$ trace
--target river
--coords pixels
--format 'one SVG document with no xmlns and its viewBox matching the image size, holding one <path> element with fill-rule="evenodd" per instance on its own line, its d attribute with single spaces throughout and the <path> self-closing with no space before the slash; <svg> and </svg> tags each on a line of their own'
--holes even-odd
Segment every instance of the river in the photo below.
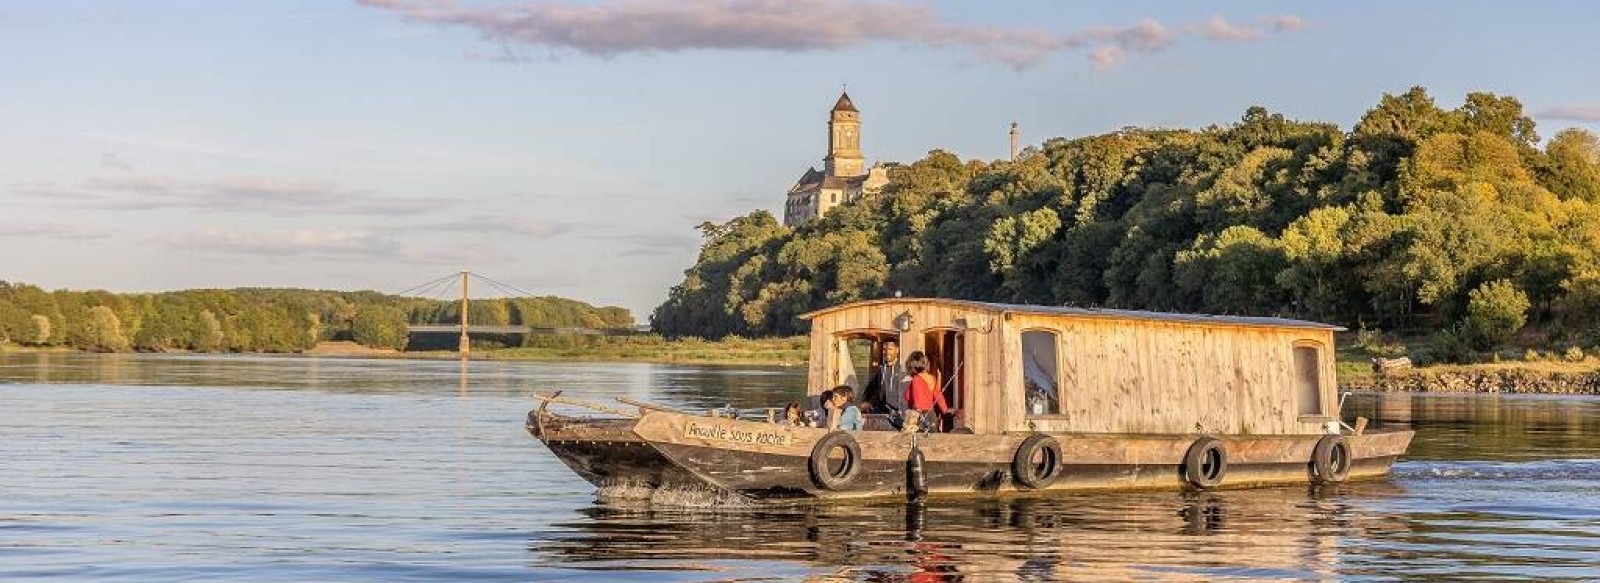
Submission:
<svg viewBox="0 0 1600 583">
<path fill-rule="evenodd" d="M 554 389 L 599 400 L 624 395 L 684 408 L 760 408 L 788 401 L 803 384 L 802 370 L 636 364 L 416 361 L 265 357 L 56 354 L 0 354 L 0 580 L 240 581 L 445 580 L 570 581 L 884 581 L 1565 579 L 1600 580 L 1600 398 L 1354 394 L 1346 412 L 1417 429 L 1417 439 L 1390 479 L 1317 492 L 1294 488 L 1195 494 L 1102 495 L 935 504 L 926 508 L 887 504 L 700 509 L 597 507 L 589 487 L 522 430 L 533 392 Z"/>
</svg>

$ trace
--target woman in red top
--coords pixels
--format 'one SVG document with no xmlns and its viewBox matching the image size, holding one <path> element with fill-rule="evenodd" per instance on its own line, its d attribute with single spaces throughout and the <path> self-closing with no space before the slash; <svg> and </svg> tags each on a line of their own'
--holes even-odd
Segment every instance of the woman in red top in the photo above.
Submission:
<svg viewBox="0 0 1600 583">
<path fill-rule="evenodd" d="M 928 372 L 929 362 L 924 353 L 918 351 L 911 353 L 907 361 L 907 369 L 912 372 L 912 378 L 907 391 L 907 408 L 920 412 L 920 425 L 925 428 L 938 426 L 937 418 L 929 412 L 943 414 L 948 412 L 949 408 L 934 376 Z"/>
</svg>

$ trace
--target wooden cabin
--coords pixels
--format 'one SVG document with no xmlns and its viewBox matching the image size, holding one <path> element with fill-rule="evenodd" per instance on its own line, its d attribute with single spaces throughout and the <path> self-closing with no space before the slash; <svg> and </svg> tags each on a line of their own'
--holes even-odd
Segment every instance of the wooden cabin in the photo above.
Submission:
<svg viewBox="0 0 1600 583">
<path fill-rule="evenodd" d="M 981 434 L 1015 432 L 1212 435 L 1309 435 L 1326 433 L 1326 423 L 1338 420 L 1333 337 L 1342 327 L 1281 318 L 1214 316 L 1120 310 L 1014 305 L 955 300 L 895 298 L 845 304 L 802 315 L 811 321 L 811 354 L 807 393 L 815 395 L 843 383 L 862 389 L 886 340 L 897 340 L 902 360 L 913 351 L 926 352 L 954 410 L 953 426 Z"/>
</svg>

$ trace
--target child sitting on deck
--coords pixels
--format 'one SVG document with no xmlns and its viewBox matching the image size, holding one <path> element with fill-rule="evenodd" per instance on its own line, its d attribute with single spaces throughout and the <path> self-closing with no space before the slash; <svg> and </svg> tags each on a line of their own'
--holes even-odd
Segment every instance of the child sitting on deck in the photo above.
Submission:
<svg viewBox="0 0 1600 583">
<path fill-rule="evenodd" d="M 829 418 L 829 430 L 859 431 L 863 429 L 864 419 L 860 410 L 853 402 L 854 398 L 854 389 L 847 385 L 839 385 L 827 393 L 826 405 L 831 411 Z"/>
</svg>

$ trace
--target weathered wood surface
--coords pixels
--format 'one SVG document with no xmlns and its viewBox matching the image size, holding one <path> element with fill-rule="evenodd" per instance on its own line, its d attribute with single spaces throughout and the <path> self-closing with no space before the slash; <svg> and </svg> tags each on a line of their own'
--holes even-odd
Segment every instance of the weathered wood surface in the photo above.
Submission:
<svg viewBox="0 0 1600 583">
<path fill-rule="evenodd" d="M 966 359 L 962 372 L 968 392 L 962 419 L 976 434 L 1034 430 L 1085 433 L 1308 435 L 1324 432 L 1324 422 L 1337 418 L 1332 329 L 1231 324 L 1221 321 L 1158 321 L 1095 316 L 1021 313 L 973 308 L 974 304 L 923 300 L 865 302 L 823 312 L 812 318 L 812 357 L 808 379 L 808 394 L 818 394 L 848 377 L 839 339 L 859 333 L 895 334 L 894 320 L 903 313 L 912 317 L 912 330 L 899 336 L 902 355 L 924 349 L 925 332 L 966 326 L 961 338 Z M 1031 415 L 1026 411 L 1021 333 L 1034 329 L 1058 334 L 1058 397 L 1063 410 L 1057 415 Z M 1316 349 L 1320 393 L 1315 406 L 1323 414 L 1303 415 L 1297 401 L 1294 350 L 1296 346 Z"/>
<path fill-rule="evenodd" d="M 944 494 L 993 494 L 1018 491 L 1010 481 L 1009 468 L 1018 446 L 1029 434 L 976 435 L 954 434 L 914 435 L 883 431 L 852 432 L 862 449 L 862 473 L 848 488 L 838 491 L 818 490 L 809 478 L 807 459 L 826 430 L 655 412 L 635 421 L 613 420 L 588 427 L 578 422 L 547 431 L 542 437 L 561 458 L 592 482 L 616 480 L 682 485 L 687 475 L 702 486 L 719 488 L 757 498 L 808 496 L 838 498 L 904 495 L 906 461 L 914 439 L 926 458 L 929 490 Z M 1183 488 L 1178 464 L 1197 436 L 1165 435 L 1055 434 L 1062 447 L 1066 471 L 1051 491 L 1158 489 Z M 1307 483 L 1309 462 L 1319 436 L 1260 436 L 1220 435 L 1230 462 L 1223 488 Z M 1351 476 L 1364 479 L 1385 475 L 1394 459 L 1404 452 L 1413 434 L 1407 430 L 1346 436 L 1356 459 Z M 613 462 L 607 462 L 608 440 L 624 453 Z M 653 458 L 637 450 L 642 445 L 660 455 Z"/>
</svg>

